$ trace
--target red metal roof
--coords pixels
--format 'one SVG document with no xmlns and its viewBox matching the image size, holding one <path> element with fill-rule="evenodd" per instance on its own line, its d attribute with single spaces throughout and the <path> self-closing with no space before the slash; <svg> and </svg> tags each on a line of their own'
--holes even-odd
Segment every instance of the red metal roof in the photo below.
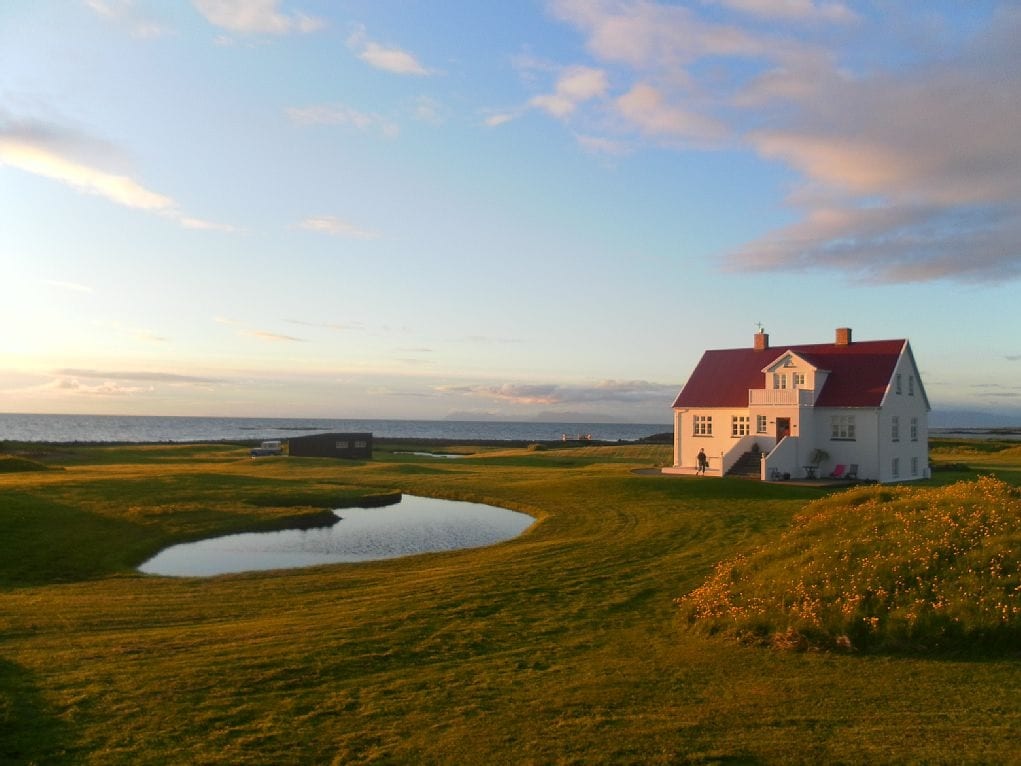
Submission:
<svg viewBox="0 0 1021 766">
<path fill-rule="evenodd" d="M 816 407 L 878 407 L 892 378 L 898 360 L 907 343 L 904 339 L 894 340 L 860 341 L 840 345 L 831 343 L 788 346 L 762 349 L 744 348 L 706 351 L 673 404 L 674 408 L 709 407 L 744 408 L 748 406 L 748 389 L 764 389 L 766 379 L 762 370 L 789 351 L 797 354 L 816 367 L 830 373 L 816 400 Z"/>
</svg>

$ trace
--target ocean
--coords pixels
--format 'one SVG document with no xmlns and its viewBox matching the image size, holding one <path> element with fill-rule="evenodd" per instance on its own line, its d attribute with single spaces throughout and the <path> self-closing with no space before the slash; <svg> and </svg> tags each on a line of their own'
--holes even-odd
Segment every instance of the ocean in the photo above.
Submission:
<svg viewBox="0 0 1021 766">
<path fill-rule="evenodd" d="M 586 436 L 598 441 L 634 441 L 673 429 L 669 424 L 520 422 L 484 421 L 377 420 L 282 418 L 254 418 L 11 414 L 0 413 L 0 441 L 49 442 L 155 443 L 284 439 L 293 436 L 331 432 L 370 432 L 376 437 L 463 440 L 549 441 Z"/>
</svg>

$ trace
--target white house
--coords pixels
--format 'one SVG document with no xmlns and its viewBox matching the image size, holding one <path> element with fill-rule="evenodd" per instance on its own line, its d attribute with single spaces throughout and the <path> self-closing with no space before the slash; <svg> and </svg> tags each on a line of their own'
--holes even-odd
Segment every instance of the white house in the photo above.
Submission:
<svg viewBox="0 0 1021 766">
<path fill-rule="evenodd" d="M 751 473 L 764 480 L 835 474 L 885 483 L 918 479 L 928 476 L 928 414 L 930 407 L 908 340 L 852 341 L 851 328 L 838 328 L 834 343 L 770 347 L 768 334 L 758 331 L 752 347 L 706 351 L 674 403 L 674 463 L 664 473 L 695 474 L 700 449 L 709 457 L 707 475 L 722 476 L 751 465 Z"/>
</svg>

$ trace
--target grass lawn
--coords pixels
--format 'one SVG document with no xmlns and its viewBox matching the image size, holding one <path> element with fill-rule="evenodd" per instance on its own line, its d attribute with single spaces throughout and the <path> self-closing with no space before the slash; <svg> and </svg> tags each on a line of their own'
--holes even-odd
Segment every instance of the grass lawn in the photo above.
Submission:
<svg viewBox="0 0 1021 766">
<path fill-rule="evenodd" d="M 377 460 L 361 463 L 292 458 L 250 460 L 246 449 L 213 445 L 44 449 L 25 457 L 52 470 L 0 470 L 0 763 L 167 764 L 408 763 L 1007 763 L 1021 760 L 1021 663 L 1018 656 L 923 657 L 783 651 L 745 647 L 687 629 L 673 600 L 701 586 L 717 562 L 780 537 L 794 515 L 822 490 L 743 481 L 633 475 L 631 469 L 668 462 L 669 446 L 588 447 L 540 451 L 487 449 L 456 460 L 377 452 Z M 282 520 L 393 491 L 485 502 L 532 514 L 538 522 L 520 538 L 488 548 L 360 564 L 206 578 L 162 578 L 138 574 L 134 567 L 167 544 L 223 532 L 280 525 Z M 935 474 L 934 484 L 990 473 L 1021 486 L 1019 449 L 991 451 L 951 443 L 934 447 L 933 457 L 956 468 Z"/>
</svg>

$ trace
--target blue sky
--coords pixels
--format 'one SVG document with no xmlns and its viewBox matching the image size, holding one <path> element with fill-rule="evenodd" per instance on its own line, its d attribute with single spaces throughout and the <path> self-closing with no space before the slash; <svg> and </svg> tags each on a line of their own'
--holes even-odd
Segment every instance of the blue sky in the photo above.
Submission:
<svg viewBox="0 0 1021 766">
<path fill-rule="evenodd" d="M 855 339 L 909 338 L 934 407 L 1021 414 L 1021 129 L 1021 9 L 1014 3 L 772 0 L 325 1 L 305 0 L 7 0 L 0 13 L 0 411 L 25 412 L 399 418 L 599 418 L 668 423 L 671 403 L 704 349 L 748 345 L 761 321 L 775 346 L 828 341 L 837 326 L 852 326 Z"/>
</svg>

